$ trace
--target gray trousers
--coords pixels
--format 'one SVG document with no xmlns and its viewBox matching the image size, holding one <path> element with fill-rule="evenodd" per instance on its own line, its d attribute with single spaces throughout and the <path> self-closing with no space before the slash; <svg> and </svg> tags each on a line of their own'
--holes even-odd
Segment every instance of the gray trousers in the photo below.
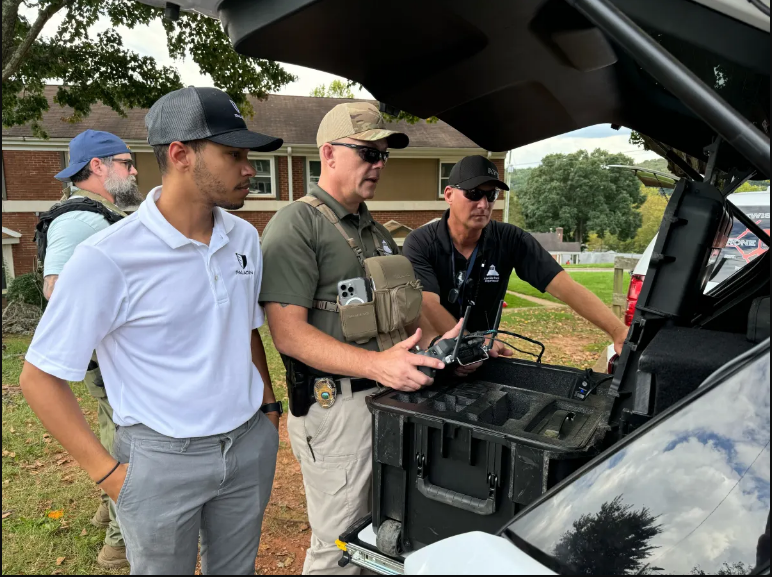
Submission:
<svg viewBox="0 0 772 577">
<path fill-rule="evenodd" d="M 260 412 L 232 432 L 208 437 L 176 439 L 164 436 L 143 425 L 117 428 L 113 449 L 115 458 L 130 465 L 116 504 L 118 518 L 125 541 L 132 574 L 194 574 L 200 533 L 201 543 L 201 566 L 204 574 L 254 575 L 264 511 L 269 500 L 274 477 L 278 447 L 278 432 L 265 415 Z"/>
</svg>

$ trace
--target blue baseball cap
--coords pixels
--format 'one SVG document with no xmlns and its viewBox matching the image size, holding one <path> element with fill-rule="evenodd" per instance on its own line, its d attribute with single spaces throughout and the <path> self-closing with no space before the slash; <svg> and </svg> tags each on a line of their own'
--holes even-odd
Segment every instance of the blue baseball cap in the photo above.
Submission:
<svg viewBox="0 0 772 577">
<path fill-rule="evenodd" d="M 96 131 L 89 129 L 76 136 L 69 144 L 69 165 L 54 177 L 62 181 L 68 181 L 94 158 L 103 158 L 124 153 L 130 153 L 129 147 L 118 137 L 108 132 Z"/>
</svg>

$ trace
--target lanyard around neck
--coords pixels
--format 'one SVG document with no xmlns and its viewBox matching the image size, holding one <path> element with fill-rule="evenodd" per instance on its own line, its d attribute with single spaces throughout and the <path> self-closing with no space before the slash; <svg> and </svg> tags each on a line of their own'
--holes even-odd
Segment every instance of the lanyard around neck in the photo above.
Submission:
<svg viewBox="0 0 772 577">
<path fill-rule="evenodd" d="M 464 311 L 463 306 L 466 286 L 470 278 L 479 248 L 479 241 L 469 259 L 469 263 L 462 284 L 459 297 L 459 305 L 462 312 Z M 452 277 L 454 285 L 455 286 L 457 282 L 455 270 L 455 248 L 452 248 L 451 257 L 451 265 Z"/>
</svg>

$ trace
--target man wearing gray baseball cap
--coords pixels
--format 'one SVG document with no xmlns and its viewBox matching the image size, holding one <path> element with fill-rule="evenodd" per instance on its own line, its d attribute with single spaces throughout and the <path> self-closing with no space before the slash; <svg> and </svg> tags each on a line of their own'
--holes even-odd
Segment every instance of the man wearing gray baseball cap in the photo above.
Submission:
<svg viewBox="0 0 772 577">
<path fill-rule="evenodd" d="M 262 259 L 257 231 L 252 225 L 224 210 L 242 207 L 255 172 L 248 158 L 249 150 L 274 151 L 283 141 L 248 130 L 238 108 L 223 91 L 189 87 L 163 96 L 147 113 L 148 142 L 154 147 L 163 183 L 149 193 L 137 212 L 81 243 L 58 279 L 57 288 L 33 338 L 20 381 L 27 401 L 51 432 L 115 503 L 133 574 L 193 574 L 200 536 L 202 569 L 205 574 L 254 574 L 262 521 L 274 478 L 281 404 L 276 402 L 258 329 L 265 321 L 258 299 L 262 277 Z M 100 444 L 86 422 L 66 382 L 82 380 L 94 349 L 98 355 L 116 426 L 112 457 Z"/>
</svg>

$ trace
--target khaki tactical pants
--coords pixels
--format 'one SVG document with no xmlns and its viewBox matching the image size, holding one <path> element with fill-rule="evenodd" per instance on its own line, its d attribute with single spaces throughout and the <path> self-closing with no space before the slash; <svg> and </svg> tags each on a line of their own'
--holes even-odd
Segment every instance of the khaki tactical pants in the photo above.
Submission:
<svg viewBox="0 0 772 577">
<path fill-rule="evenodd" d="M 84 382 L 88 391 L 98 402 L 98 412 L 97 410 L 100 442 L 108 452 L 112 453 L 115 431 L 115 426 L 113 420 L 113 411 L 106 394 L 100 369 L 98 367 L 87 372 Z M 103 502 L 108 506 L 110 522 L 106 531 L 105 544 L 114 547 L 124 547 L 124 542 L 116 516 L 115 505 L 103 490 L 101 496 Z M 91 360 L 97 361 L 95 352 Z"/>
<path fill-rule="evenodd" d="M 348 526 L 370 512 L 372 465 L 371 436 L 372 418 L 364 399 L 374 391 L 362 391 L 352 395 L 349 381 L 345 380 L 343 390 L 332 407 L 327 410 L 315 402 L 305 417 L 288 416 L 288 430 L 293 452 L 300 464 L 304 482 L 309 520 L 312 534 L 303 569 L 303 574 L 340 574 L 359 575 L 360 568 L 351 564 L 342 569 L 337 564 L 343 554 L 334 543 Z"/>
</svg>

